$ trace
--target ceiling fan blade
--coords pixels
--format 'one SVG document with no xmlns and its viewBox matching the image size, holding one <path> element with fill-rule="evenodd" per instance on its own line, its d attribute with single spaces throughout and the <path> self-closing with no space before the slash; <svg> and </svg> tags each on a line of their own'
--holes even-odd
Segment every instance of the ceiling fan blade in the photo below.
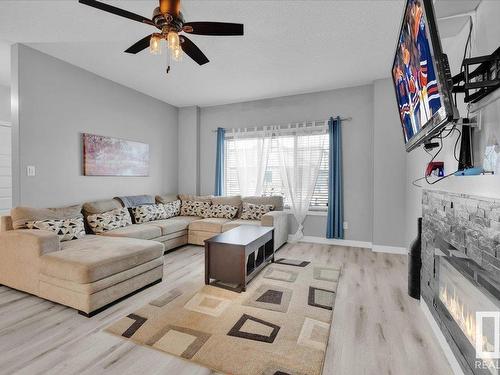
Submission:
<svg viewBox="0 0 500 375">
<path fill-rule="evenodd" d="M 137 42 L 126 50 L 125 49 L 125 53 L 136 54 L 140 52 L 149 47 L 150 43 L 150 40 L 152 35 L 148 35 L 142 39 Z"/>
<path fill-rule="evenodd" d="M 208 22 L 188 22 L 184 24 L 184 31 L 191 34 L 205 35 L 216 36 L 237 36 L 244 35 L 244 25 L 236 23 L 209 22 Z"/>
<path fill-rule="evenodd" d="M 113 14 L 133 20 L 139 22 L 155 26 L 152 20 L 134 13 L 115 7 L 111 5 L 107 4 L 94 0 L 79 0 L 79 3 L 93 7 Z"/>
<path fill-rule="evenodd" d="M 196 62 L 200 65 L 203 65 L 209 62 L 208 58 L 207 58 L 201 50 L 188 38 L 182 34 L 181 39 L 181 47 L 184 52 Z"/>
</svg>

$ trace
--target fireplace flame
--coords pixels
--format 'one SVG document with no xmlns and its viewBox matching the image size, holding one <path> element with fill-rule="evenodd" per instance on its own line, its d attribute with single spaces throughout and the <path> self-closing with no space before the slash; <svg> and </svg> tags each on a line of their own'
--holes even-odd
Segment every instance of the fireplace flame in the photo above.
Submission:
<svg viewBox="0 0 500 375">
<path fill-rule="evenodd" d="M 456 290 L 454 288 L 452 293 L 449 292 L 446 285 L 443 288 L 441 285 L 439 296 L 441 300 L 460 328 L 472 345 L 475 345 L 476 333 L 476 326 L 475 313 L 469 311 L 465 305 L 456 294 Z M 490 351 L 494 350 L 494 346 L 488 341 L 488 337 L 484 336 L 482 341 L 485 351 Z"/>
<path fill-rule="evenodd" d="M 445 287 L 440 287 L 440 298 L 443 303 L 456 322 L 459 326 L 470 342 L 474 345 L 475 341 L 476 328 L 475 315 L 467 310 L 464 303 L 457 297 L 455 289 L 454 288 L 452 293 L 449 293 L 447 286 L 443 286 Z"/>
</svg>

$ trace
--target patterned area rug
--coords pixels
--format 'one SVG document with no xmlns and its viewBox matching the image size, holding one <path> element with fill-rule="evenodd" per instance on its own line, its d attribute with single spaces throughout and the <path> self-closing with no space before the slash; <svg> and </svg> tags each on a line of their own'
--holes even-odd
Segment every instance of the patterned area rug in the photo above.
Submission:
<svg viewBox="0 0 500 375">
<path fill-rule="evenodd" d="M 338 265 L 320 265 L 298 260 L 280 259 L 264 269 L 247 287 L 247 292 L 238 293 L 213 286 L 205 286 L 196 291 L 175 289 L 152 301 L 147 305 L 111 325 L 106 331 L 133 341 L 197 363 L 223 373 L 247 375 L 259 374 L 270 375 L 306 375 L 321 374 L 330 330 L 337 287 L 341 271 Z"/>
</svg>

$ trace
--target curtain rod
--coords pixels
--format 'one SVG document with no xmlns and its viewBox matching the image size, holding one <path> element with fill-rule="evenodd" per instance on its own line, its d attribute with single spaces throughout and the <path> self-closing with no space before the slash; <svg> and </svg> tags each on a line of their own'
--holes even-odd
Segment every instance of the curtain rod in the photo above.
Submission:
<svg viewBox="0 0 500 375">
<path fill-rule="evenodd" d="M 262 126 L 255 127 L 235 128 L 224 128 L 224 130 L 228 131 L 232 131 L 240 129 L 262 129 L 269 126 L 276 126 L 280 128 L 283 127 L 287 127 L 290 125 L 306 124 L 317 123 L 325 123 L 329 121 L 329 119 L 324 119 L 322 120 L 304 121 L 292 122 L 285 124 L 266 125 Z M 340 118 L 341 121 L 351 121 L 353 117 L 346 117 L 344 118 Z M 217 132 L 216 128 L 215 130 L 212 130 L 213 134 Z"/>
</svg>

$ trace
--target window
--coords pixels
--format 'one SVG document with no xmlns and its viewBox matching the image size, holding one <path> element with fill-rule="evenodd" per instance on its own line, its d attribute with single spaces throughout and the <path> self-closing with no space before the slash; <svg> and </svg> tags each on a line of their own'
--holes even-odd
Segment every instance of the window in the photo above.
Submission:
<svg viewBox="0 0 500 375">
<path fill-rule="evenodd" d="M 316 149 L 322 149 L 321 162 L 315 188 L 311 200 L 309 209 L 315 211 L 326 211 L 328 202 L 328 161 L 329 141 L 328 134 L 307 134 L 307 137 L 279 135 L 281 141 L 293 154 L 292 163 L 298 166 L 296 174 L 301 175 L 301 160 L 308 157 L 306 150 L 316 143 L 317 145 Z M 260 149 L 257 142 L 263 142 L 259 139 L 250 137 L 242 139 L 226 138 L 225 145 L 225 194 L 230 195 L 235 195 L 242 194 L 239 181 L 241 177 L 238 170 L 238 157 L 236 153 L 236 148 L 244 149 L 244 155 L 254 155 L 252 160 L 245 160 L 249 175 L 255 175 L 254 179 L 257 180 L 258 169 L 257 154 Z M 263 176 L 262 189 L 262 195 L 282 195 L 284 198 L 285 207 L 290 207 L 290 203 L 285 193 L 286 189 L 281 174 L 282 169 L 278 144 L 278 139 L 273 135 L 269 151 L 269 155 Z M 301 176 L 293 176 L 296 178 Z"/>
</svg>

